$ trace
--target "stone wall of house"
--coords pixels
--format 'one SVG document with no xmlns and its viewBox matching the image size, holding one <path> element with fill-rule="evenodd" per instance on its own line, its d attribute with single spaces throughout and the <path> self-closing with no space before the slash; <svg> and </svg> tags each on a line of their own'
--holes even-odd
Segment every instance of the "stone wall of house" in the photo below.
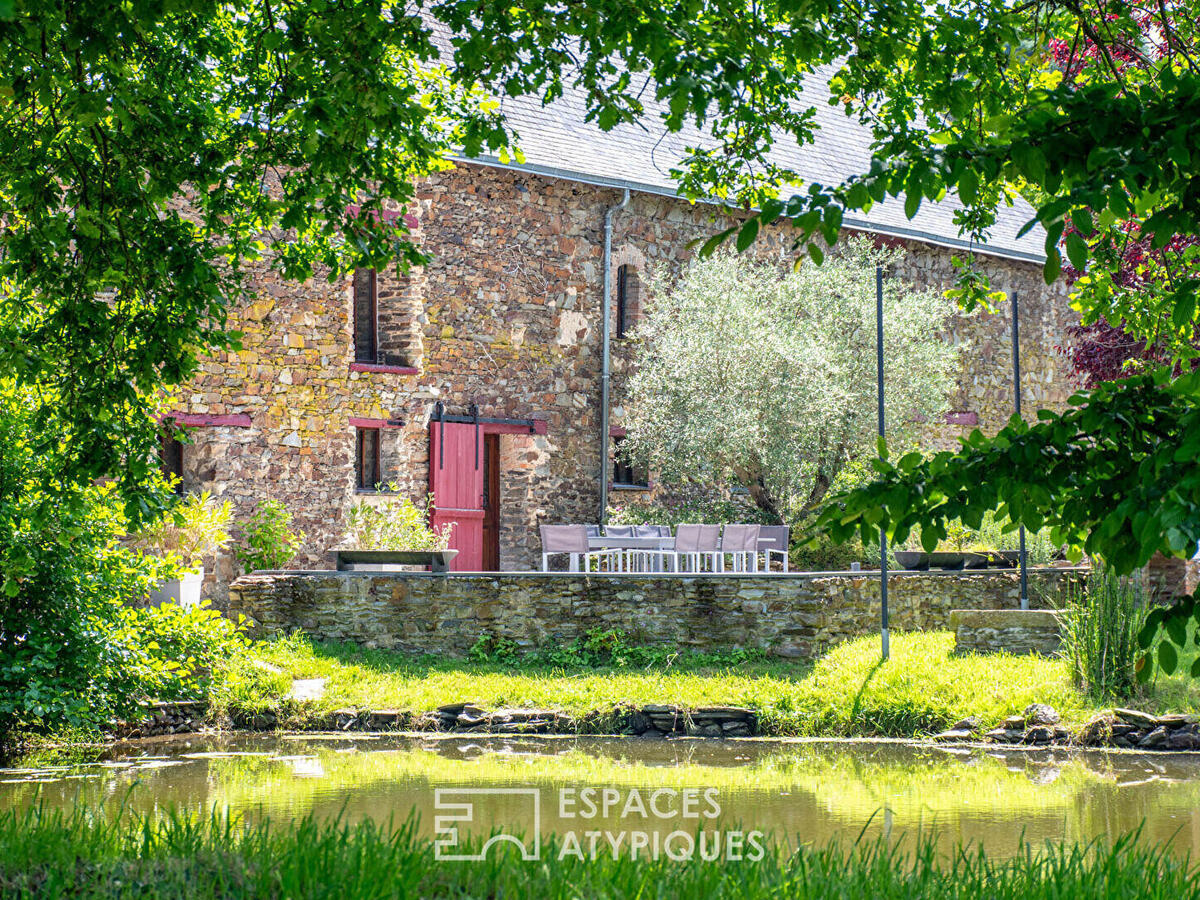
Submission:
<svg viewBox="0 0 1200 900">
<path fill-rule="evenodd" d="M 501 566 L 510 570 L 536 565 L 539 521 L 595 521 L 598 517 L 601 274 L 603 211 L 619 199 L 619 192 L 522 173 L 464 165 L 424 181 L 408 217 L 431 262 L 405 275 L 379 272 L 380 367 L 354 365 L 350 279 L 331 285 L 321 272 L 304 284 L 288 283 L 262 268 L 251 299 L 233 317 L 232 327 L 243 332 L 242 347 L 206 359 L 195 382 L 179 394 L 173 409 L 190 417 L 192 442 L 185 450 L 185 487 L 233 500 L 236 518 L 245 520 L 263 499 L 283 500 L 308 536 L 297 565 L 329 566 L 328 550 L 340 542 L 351 503 L 378 499 L 355 493 L 355 419 L 381 420 L 383 477 L 419 500 L 428 489 L 429 416 L 437 400 L 458 415 L 474 402 L 483 416 L 545 420 L 547 433 L 501 435 Z M 1023 303 L 1024 392 L 1029 408 L 1061 405 L 1072 389 L 1055 349 L 1068 311 L 1062 286 L 1044 287 L 1038 266 L 981 258 L 995 288 L 1020 291 Z M 957 321 L 947 339 L 972 341 L 952 404 L 958 424 L 931 426 L 931 440 L 946 441 L 973 423 L 993 431 L 1007 419 L 1012 404 L 1007 318 L 986 314 Z M 614 263 L 676 271 L 692 253 L 688 243 L 725 225 L 709 207 L 635 193 L 628 209 L 614 215 Z M 949 250 L 915 244 L 899 276 L 923 285 L 949 286 L 954 278 Z M 753 252 L 786 267 L 792 260 L 789 233 L 776 226 L 763 234 Z M 209 562 L 210 592 L 219 598 L 235 573 L 229 556 Z M 621 424 L 620 390 L 633 346 L 617 340 L 614 425 Z M 643 279 L 642 303 L 651 302 Z"/>
<path fill-rule="evenodd" d="M 595 628 L 619 630 L 635 643 L 703 650 L 734 647 L 761 648 L 783 657 L 812 658 L 840 641 L 878 631 L 880 617 L 879 580 L 867 573 L 828 573 L 807 575 L 615 576 L 524 573 L 437 576 L 421 573 L 289 572 L 256 574 L 239 578 L 229 589 L 229 610 L 246 615 L 259 636 L 302 630 L 318 639 L 356 642 L 366 646 L 461 657 L 484 635 L 513 641 L 526 650 L 575 639 Z M 970 573 L 896 573 L 888 580 L 891 627 L 896 630 L 946 629 L 953 609 L 1018 609 L 1020 580 L 1014 571 Z M 1080 577 L 1080 570 L 1036 569 L 1030 571 L 1031 601 L 1040 606 L 1057 604 L 1069 579 Z"/>
</svg>

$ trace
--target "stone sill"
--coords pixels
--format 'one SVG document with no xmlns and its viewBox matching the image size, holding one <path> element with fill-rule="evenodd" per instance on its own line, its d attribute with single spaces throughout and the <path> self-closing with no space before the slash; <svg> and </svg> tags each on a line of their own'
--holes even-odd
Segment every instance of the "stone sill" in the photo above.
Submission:
<svg viewBox="0 0 1200 900">
<path fill-rule="evenodd" d="M 410 375 L 414 375 L 419 374 L 420 370 L 416 367 L 381 364 L 361 362 L 352 362 L 349 367 L 351 372 L 363 372 L 393 374 Z"/>
<path fill-rule="evenodd" d="M 629 484 L 614 484 L 609 485 L 611 491 L 648 491 L 653 488 L 650 484 L 643 485 Z"/>
</svg>

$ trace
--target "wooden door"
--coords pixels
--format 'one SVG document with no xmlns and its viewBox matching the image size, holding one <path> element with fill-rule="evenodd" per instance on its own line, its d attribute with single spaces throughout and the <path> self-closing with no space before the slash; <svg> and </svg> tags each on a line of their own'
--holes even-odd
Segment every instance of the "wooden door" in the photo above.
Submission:
<svg viewBox="0 0 1200 900">
<path fill-rule="evenodd" d="M 460 551 L 449 567 L 454 571 L 480 571 L 484 568 L 483 531 L 485 512 L 483 504 L 484 482 L 483 435 L 473 424 L 430 422 L 430 480 L 434 503 L 432 523 L 437 529 L 449 524 L 453 526 L 449 548 Z"/>
<path fill-rule="evenodd" d="M 499 475 L 500 436 L 496 434 L 485 434 L 483 440 L 483 457 L 484 461 L 482 505 L 484 509 L 482 537 L 482 570 L 487 571 L 499 571 L 499 528 L 500 490 Z"/>
</svg>

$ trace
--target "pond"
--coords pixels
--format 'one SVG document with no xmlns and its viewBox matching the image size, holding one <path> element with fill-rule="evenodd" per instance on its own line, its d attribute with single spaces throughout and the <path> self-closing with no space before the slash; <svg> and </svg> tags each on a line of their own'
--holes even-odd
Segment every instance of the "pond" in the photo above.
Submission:
<svg viewBox="0 0 1200 900">
<path fill-rule="evenodd" d="M 194 813 L 227 808 L 251 819 L 287 820 L 305 815 L 402 821 L 416 812 L 421 833 L 433 835 L 436 791 L 441 788 L 443 803 L 470 801 L 473 823 L 462 828 L 486 835 L 494 826 L 509 832 L 573 833 L 643 830 L 664 837 L 674 830 L 757 829 L 791 845 L 885 835 L 903 844 L 931 828 L 943 850 L 967 842 L 983 845 L 992 855 L 1011 856 L 1027 844 L 1112 838 L 1142 827 L 1146 838 L 1170 843 L 1176 851 L 1200 859 L 1200 755 L 968 749 L 890 742 L 646 740 L 642 739 L 298 735 L 202 737 L 116 746 L 93 764 L 0 769 L 0 810 L 36 804 L 66 809 L 83 804 L 158 814 L 171 808 Z"/>
</svg>

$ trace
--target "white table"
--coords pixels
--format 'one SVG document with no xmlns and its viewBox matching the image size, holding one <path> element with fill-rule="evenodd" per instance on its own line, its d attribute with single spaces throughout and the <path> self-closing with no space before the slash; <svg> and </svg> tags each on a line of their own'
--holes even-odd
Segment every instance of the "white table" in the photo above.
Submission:
<svg viewBox="0 0 1200 900">
<path fill-rule="evenodd" d="M 664 571 L 663 564 L 664 557 L 661 551 L 674 551 L 676 539 L 672 536 L 640 536 L 636 537 L 616 536 L 588 536 L 588 551 L 612 549 L 638 551 L 636 550 L 655 551 L 650 557 L 650 567 L 647 571 L 658 572 Z M 759 550 L 760 554 L 772 545 L 768 539 L 759 539 Z M 764 569 L 764 574 L 770 574 L 770 568 Z"/>
<path fill-rule="evenodd" d="M 588 550 L 606 550 L 651 551 L 649 571 L 663 571 L 663 551 L 673 551 L 675 546 L 675 538 L 671 536 L 643 536 L 639 537 L 607 536 L 588 536 Z"/>
</svg>

